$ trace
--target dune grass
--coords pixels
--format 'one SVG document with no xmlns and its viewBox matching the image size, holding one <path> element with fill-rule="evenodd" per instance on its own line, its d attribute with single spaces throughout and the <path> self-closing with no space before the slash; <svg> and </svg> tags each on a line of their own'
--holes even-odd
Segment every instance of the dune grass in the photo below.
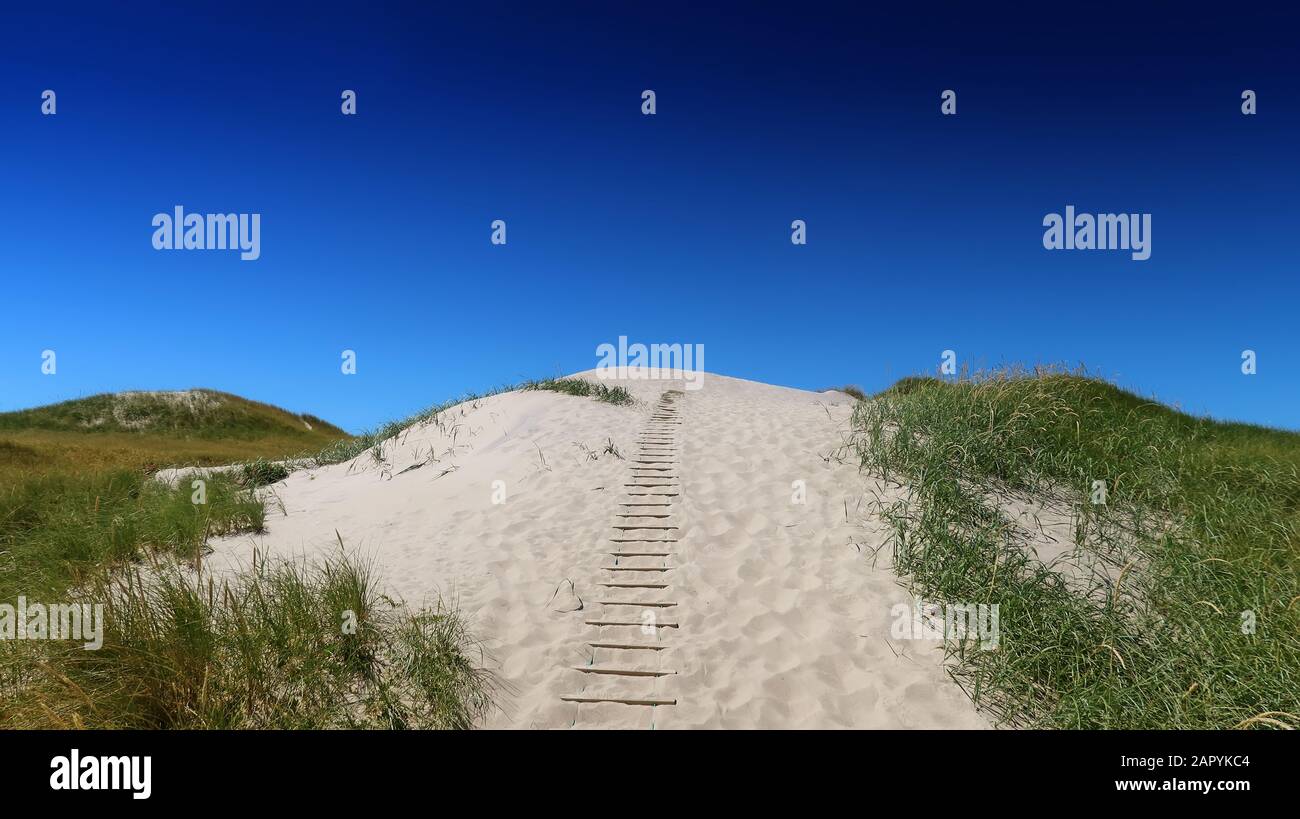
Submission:
<svg viewBox="0 0 1300 819">
<path fill-rule="evenodd" d="M 82 474 L 120 469 L 128 469 L 151 474 L 163 468 L 183 466 L 218 466 L 257 460 L 281 460 L 351 439 L 347 436 L 273 435 L 247 439 L 187 438 L 147 433 L 108 433 L 34 430 L 0 432 L 0 489 L 39 474 Z"/>
<path fill-rule="evenodd" d="M 999 605 L 1001 639 L 996 652 L 951 643 L 951 672 L 984 709 L 1010 724 L 1062 728 L 1177 728 L 1300 727 L 1300 434 L 1191 417 L 1078 373 L 1008 371 L 954 381 L 908 378 L 854 410 L 863 467 L 910 486 L 906 499 L 882 504 L 898 569 L 928 600 Z M 1000 491 L 1066 499 L 1074 507 L 1077 546 L 1124 564 L 1083 593 L 1027 554 L 991 494 Z M 1106 481 L 1106 505 L 1092 503 L 1094 481 Z"/>
<path fill-rule="evenodd" d="M 188 562 L 197 556 L 209 537 L 262 530 L 265 514 L 263 503 L 230 477 L 215 475 L 205 479 L 206 503 L 195 503 L 190 485 L 169 487 L 136 470 L 118 469 L 83 474 L 40 474 L 0 490 L 0 601 L 12 601 L 19 593 L 35 599 L 52 597 L 85 582 L 107 567 L 127 565 L 166 553 Z"/>
<path fill-rule="evenodd" d="M 242 485 L 248 488 L 252 488 L 269 485 L 285 479 L 290 473 L 288 466 L 279 462 L 268 461 L 262 457 L 242 464 L 238 474 L 238 479 Z"/>
<path fill-rule="evenodd" d="M 432 610 L 411 611 L 380 593 L 370 566 L 344 556 L 311 566 L 260 563 L 247 572 L 215 583 L 195 573 L 209 537 L 262 530 L 266 510 L 253 490 L 263 479 L 238 473 L 205 477 L 206 503 L 196 504 L 189 481 L 173 488 L 133 469 L 83 474 L 41 474 L 0 493 L 0 602 L 32 601 L 104 604 L 104 646 L 87 652 L 78 641 L 0 641 L 0 726 L 51 728 L 465 728 L 477 723 L 490 705 L 490 683 L 460 615 L 440 603 Z M 356 614 L 356 629 L 345 631 L 345 611 Z"/>
<path fill-rule="evenodd" d="M 381 593 L 370 565 L 342 556 L 313 565 L 259 563 L 243 574 L 204 583 L 201 559 L 209 537 L 263 530 L 266 509 L 257 488 L 283 480 L 294 465 L 316 466 L 347 461 L 421 422 L 434 422 L 453 406 L 519 387 L 503 387 L 483 395 L 461 396 L 358 436 L 350 436 L 322 420 L 212 391 L 97 396 L 0 416 L 0 600 L 104 603 L 106 631 L 102 648 L 86 652 L 78 641 L 0 641 L 0 725 L 17 727 L 160 728 L 464 728 L 476 725 L 491 706 L 492 684 L 462 617 L 439 600 L 432 609 L 413 610 Z M 205 503 L 196 503 L 190 480 L 171 487 L 151 477 L 163 466 L 238 466 L 235 470 L 205 476 Z M 525 384 L 622 405 L 632 400 L 626 391 L 569 378 Z M 354 614 L 356 629 L 343 627 Z"/>
<path fill-rule="evenodd" d="M 103 645 L 92 652 L 68 641 L 18 642 L 0 647 L 0 722 L 11 727 L 171 729 L 470 728 L 478 722 L 490 705 L 490 677 L 476 665 L 481 660 L 460 616 L 445 607 L 413 612 L 379 592 L 370 565 L 341 556 L 312 564 L 260 562 L 242 574 L 218 582 L 195 577 L 173 564 L 160 562 L 114 574 L 99 574 L 79 594 L 83 599 L 104 603 Z"/>
<path fill-rule="evenodd" d="M 624 386 L 610 386 L 578 378 L 559 378 L 532 381 L 526 382 L 521 388 L 527 390 L 547 390 L 580 397 L 590 397 L 598 401 L 618 405 L 631 404 L 634 399 Z"/>
<path fill-rule="evenodd" d="M 144 391 L 101 394 L 23 410 L 0 413 L 0 433 L 33 429 L 87 433 L 148 433 L 214 439 L 246 439 L 275 434 L 295 433 L 315 437 L 336 437 L 346 435 L 343 431 L 314 415 L 290 412 L 278 407 L 216 390 L 193 389 L 180 391 Z"/>
<path fill-rule="evenodd" d="M 262 480 L 238 472 L 205 477 L 206 503 L 197 504 L 189 481 L 173 488 L 133 469 L 76 475 L 39 475 L 0 494 L 0 602 L 32 601 L 104 604 L 104 646 L 89 652 L 77 641 L 0 641 L 0 726 L 52 728 L 465 728 L 477 723 L 491 703 L 489 681 L 460 615 L 440 603 L 431 610 L 413 611 L 381 594 L 370 566 L 344 556 L 309 566 L 261 562 L 244 573 L 216 582 L 202 578 L 202 554 L 209 537 L 262 530 L 265 508 L 254 489 Z M 356 629 L 345 630 L 345 612 L 355 613 Z"/>
<path fill-rule="evenodd" d="M 354 439 L 324 421 L 218 393 L 199 391 L 198 397 L 148 393 L 128 397 L 100 396 L 0 416 L 0 602 L 97 603 L 105 605 L 105 642 L 99 650 L 85 651 L 80 641 L 0 640 L 0 726 L 54 728 L 460 728 L 475 725 L 490 705 L 489 682 L 461 616 L 444 605 L 413 611 L 381 594 L 370 566 L 344 556 L 311 566 L 261 563 L 242 575 L 203 583 L 201 558 L 210 537 L 263 530 L 266 507 L 256 488 L 284 479 L 289 469 L 278 461 L 309 451 L 356 448 Z M 189 480 L 171 487 L 152 478 L 164 466 L 233 464 L 239 468 L 206 476 L 201 504 Z M 344 630 L 344 612 L 355 614 L 356 629 Z"/>
<path fill-rule="evenodd" d="M 847 384 L 842 386 L 829 387 L 821 391 L 838 391 L 846 394 L 859 401 L 865 401 L 868 397 L 864 391 L 859 386 L 851 384 Z"/>
</svg>

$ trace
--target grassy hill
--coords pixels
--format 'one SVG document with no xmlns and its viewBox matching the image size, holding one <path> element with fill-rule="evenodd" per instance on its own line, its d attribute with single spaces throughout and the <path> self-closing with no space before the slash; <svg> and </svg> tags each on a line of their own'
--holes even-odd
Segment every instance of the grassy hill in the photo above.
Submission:
<svg viewBox="0 0 1300 819">
<path fill-rule="evenodd" d="M 296 456 L 351 439 L 344 431 L 320 419 L 221 392 L 197 389 L 171 392 L 130 392 L 98 395 L 0 415 L 0 556 L 0 593 L 27 591 L 56 592 L 101 566 L 141 558 L 160 551 L 193 556 L 211 534 L 259 529 L 263 508 L 237 480 L 213 480 L 208 504 L 193 505 L 187 492 L 172 492 L 150 478 L 157 468 L 185 465 L 216 465 Z"/>
<path fill-rule="evenodd" d="M 0 413 L 0 479 L 38 472 L 95 470 L 116 467 L 147 470 L 182 464 L 213 465 L 260 458 L 279 458 L 317 450 L 351 436 L 315 415 L 300 414 L 219 391 L 195 389 L 186 391 L 134 392 L 103 394 L 20 411 Z"/>
<path fill-rule="evenodd" d="M 953 674 L 980 703 L 1013 724 L 1047 727 L 1134 728 L 1300 727 L 1300 434 L 1190 416 L 1097 380 L 1063 372 L 1014 372 L 954 381 L 908 378 L 856 409 L 862 465 L 908 485 L 908 500 L 881 504 L 880 512 L 892 527 L 895 563 L 927 601 L 1000 605 L 1001 644 L 995 652 L 952 643 Z M 1069 545 L 1111 565 L 1082 590 L 1035 559 L 1006 499 L 1054 503 Z M 1097 482 L 1105 482 L 1105 502 L 1096 502 Z"/>
<path fill-rule="evenodd" d="M 383 592 L 370 565 L 348 554 L 310 565 L 261 561 L 233 581 L 195 574 L 210 537 L 263 530 L 267 509 L 249 470 L 208 476 L 202 501 L 186 481 L 174 487 L 152 479 L 152 470 L 166 465 L 219 464 L 355 449 L 356 440 L 326 421 L 211 390 L 99 395 L 0 415 L 0 602 L 81 600 L 105 606 L 101 647 L 87 652 L 77 640 L 0 641 L 0 728 L 457 728 L 473 726 L 488 706 L 486 673 L 473 663 L 472 639 L 450 608 L 408 609 Z M 356 631 L 344 633 L 338 626 L 343 610 L 358 618 Z"/>
</svg>

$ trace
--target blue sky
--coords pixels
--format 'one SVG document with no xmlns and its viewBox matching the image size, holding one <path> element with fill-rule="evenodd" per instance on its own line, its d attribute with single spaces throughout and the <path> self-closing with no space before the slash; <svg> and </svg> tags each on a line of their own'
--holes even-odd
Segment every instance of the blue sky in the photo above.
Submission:
<svg viewBox="0 0 1300 819">
<path fill-rule="evenodd" d="M 448 5 L 52 4 L 6 13 L 0 51 L 0 276 L 0 410 L 113 390 L 213 387 L 319 415 L 355 431 L 470 390 L 595 367 L 598 344 L 618 341 L 703 343 L 709 371 L 810 389 L 851 382 L 875 391 L 908 374 L 935 370 L 945 348 L 970 365 L 1079 361 L 1129 388 L 1211 416 L 1300 429 L 1300 391 L 1295 374 L 1300 97 L 1297 13 L 1235 6 L 1224 20 L 1167 5 L 1011 6 L 1006 13 L 929 5 L 918 11 L 823 5 L 578 4 L 544 10 L 537 4 Z M 1042 218 L 1069 205 L 1082 211 L 1152 213 L 1153 255 L 1141 263 L 1120 252 L 1044 251 Z M 243 262 L 235 252 L 153 250 L 151 218 L 178 205 L 195 212 L 261 213 L 261 259 Z M 958 115 L 940 115 L 940 91 L 957 90 Z M 341 90 L 357 90 L 358 115 L 340 114 Z M 808 245 L 790 244 L 791 220 L 807 221 Z M 1257 351 L 1258 375 L 1241 375 L 1241 350 Z M 508 244 L 489 243 L 491 220 L 507 221 Z M 358 374 L 340 374 L 341 350 L 357 351 Z M 41 91 L 57 91 L 57 115 L 40 115 Z M 1259 114 L 1242 116 L 1240 93 L 1257 91 Z M 58 353 L 58 374 L 41 375 L 42 350 Z M 641 115 L 641 91 L 656 90 L 657 114 Z"/>
</svg>

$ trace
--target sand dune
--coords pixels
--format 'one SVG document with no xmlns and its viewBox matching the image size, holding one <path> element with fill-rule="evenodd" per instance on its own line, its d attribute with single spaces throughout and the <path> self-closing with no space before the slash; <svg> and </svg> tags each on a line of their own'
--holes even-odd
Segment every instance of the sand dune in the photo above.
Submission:
<svg viewBox="0 0 1300 819">
<path fill-rule="evenodd" d="M 485 662 L 502 680 L 501 702 L 488 727 L 558 728 L 819 727 L 984 727 L 988 725 L 943 670 L 938 642 L 892 639 L 892 606 L 911 600 L 888 569 L 887 549 L 871 562 L 882 536 L 866 512 L 866 482 L 843 451 L 853 399 L 839 393 L 811 393 L 708 374 L 697 391 L 669 380 L 621 380 L 639 401 L 629 408 L 549 392 L 513 392 L 465 403 L 385 443 L 378 459 L 368 452 L 349 463 L 295 473 L 274 488 L 284 513 L 273 502 L 266 535 L 216 541 L 207 566 L 222 571 L 249 561 L 253 547 L 284 557 L 337 550 L 336 529 L 350 549 L 375 557 L 387 587 L 413 604 L 454 597 L 489 651 Z M 800 480 L 807 499 L 795 503 Z"/>
</svg>

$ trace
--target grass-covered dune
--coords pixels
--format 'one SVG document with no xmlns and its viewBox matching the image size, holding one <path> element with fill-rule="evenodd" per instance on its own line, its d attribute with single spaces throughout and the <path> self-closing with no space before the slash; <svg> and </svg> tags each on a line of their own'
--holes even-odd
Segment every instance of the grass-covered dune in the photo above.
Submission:
<svg viewBox="0 0 1300 819">
<path fill-rule="evenodd" d="M 489 706 L 489 683 L 473 640 L 454 608 L 410 609 L 385 595 L 368 565 L 349 553 L 310 566 L 263 559 L 240 577 L 216 579 L 202 574 L 202 557 L 209 537 L 263 530 L 266 512 L 258 487 L 284 476 L 273 460 L 353 448 L 357 439 L 318 418 L 208 390 L 94 396 L 0 416 L 0 603 L 83 603 L 104 605 L 103 646 L 87 652 L 79 642 L 0 640 L 0 727 L 71 728 L 451 728 L 472 726 Z M 200 503 L 188 482 L 174 487 L 153 479 L 153 471 L 163 466 L 238 464 L 245 469 L 207 477 Z"/>
<path fill-rule="evenodd" d="M 19 479 L 34 472 L 85 471 L 115 467 L 148 470 L 175 465 L 215 465 L 259 458 L 282 458 L 313 451 L 350 438 L 344 431 L 313 415 L 293 413 L 271 405 L 212 390 L 198 389 L 181 391 L 130 392 L 103 394 L 20 411 L 0 413 L 0 479 Z"/>
<path fill-rule="evenodd" d="M 989 652 L 952 642 L 953 674 L 983 707 L 1014 725 L 1074 728 L 1187 728 L 1300 727 L 1300 434 L 1193 417 L 1081 374 L 1042 371 L 1001 373 L 954 381 L 913 377 L 858 405 L 855 416 L 863 468 L 907 485 L 902 500 L 882 501 L 880 511 L 891 526 L 897 568 L 931 601 L 1000 605 L 1000 647 Z M 1111 564 L 1112 571 L 1093 576 L 1084 590 L 1038 561 L 999 498 L 1045 499 L 1069 509 L 1075 547 Z M 1096 503 L 1098 482 L 1104 482 L 1104 504 Z"/>
<path fill-rule="evenodd" d="M 215 390 L 193 390 L 170 392 L 129 392 L 98 395 L 0 415 L 0 601 L 23 591 L 49 595 L 77 583 L 103 566 L 139 560 L 161 552 L 193 560 L 210 536 L 261 529 L 263 518 L 262 504 L 247 491 L 242 475 L 210 479 L 205 504 L 193 504 L 189 487 L 174 490 L 152 481 L 153 470 L 172 465 L 215 465 L 289 457 L 347 440 L 351 437 L 328 422 Z"/>
<path fill-rule="evenodd" d="M 89 432 L 146 432 L 216 438 L 258 437 L 276 433 L 307 431 L 333 437 L 343 435 L 343 431 L 314 415 L 293 413 L 272 405 L 253 401 L 232 394 L 206 389 L 179 391 L 132 391 L 101 394 L 19 411 L 0 413 L 0 430 L 37 429 Z"/>
</svg>

